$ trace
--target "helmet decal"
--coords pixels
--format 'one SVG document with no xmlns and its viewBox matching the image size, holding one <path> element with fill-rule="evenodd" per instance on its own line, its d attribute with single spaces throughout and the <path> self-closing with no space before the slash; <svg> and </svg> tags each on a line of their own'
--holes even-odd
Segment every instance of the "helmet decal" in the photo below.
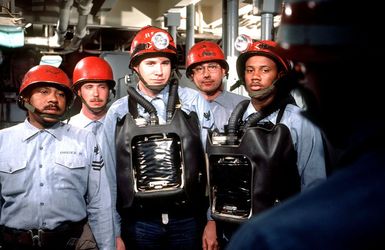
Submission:
<svg viewBox="0 0 385 250">
<path fill-rule="evenodd" d="M 161 56 L 168 57 L 171 61 L 173 67 L 176 67 L 177 57 L 177 50 L 175 42 L 172 37 L 167 31 L 157 27 L 153 26 L 146 26 L 137 32 L 131 44 L 130 52 L 131 58 L 129 65 L 131 69 L 136 65 L 142 60 L 147 57 L 156 56 Z"/>
<path fill-rule="evenodd" d="M 252 44 L 252 40 L 249 36 L 245 35 L 241 35 L 237 37 L 234 44 L 236 50 L 242 53 L 250 49 L 250 47 Z"/>
<path fill-rule="evenodd" d="M 151 41 L 155 48 L 155 49 L 160 50 L 166 49 L 168 47 L 169 43 L 169 39 L 167 35 L 163 32 L 157 32 L 152 36 Z"/>
<path fill-rule="evenodd" d="M 245 64 L 248 58 L 252 56 L 258 55 L 267 57 L 273 60 L 276 64 L 279 70 L 285 72 L 289 71 L 291 68 L 291 64 L 289 60 L 288 60 L 279 53 L 278 44 L 274 41 L 268 40 L 252 41 L 252 39 L 248 39 L 245 35 L 237 38 L 237 43 L 235 43 L 236 48 L 245 50 L 238 56 L 236 63 L 237 74 L 239 79 L 244 82 L 244 78 Z"/>
</svg>

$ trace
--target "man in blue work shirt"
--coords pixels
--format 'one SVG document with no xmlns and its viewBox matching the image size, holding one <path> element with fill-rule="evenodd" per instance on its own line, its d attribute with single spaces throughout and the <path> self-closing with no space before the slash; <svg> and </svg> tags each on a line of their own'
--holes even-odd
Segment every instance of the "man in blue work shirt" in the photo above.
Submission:
<svg viewBox="0 0 385 250">
<path fill-rule="evenodd" d="M 111 94 L 115 94 L 115 83 L 112 69 L 108 62 L 99 57 L 93 56 L 89 56 L 80 60 L 75 66 L 73 73 L 73 91 L 82 102 L 82 106 L 80 112 L 70 118 L 68 123 L 80 127 L 85 128 L 92 132 L 99 138 L 105 116 L 107 112 Z"/>
<path fill-rule="evenodd" d="M 106 176 L 103 159 L 94 135 L 86 130 L 74 127 L 59 121 L 64 119 L 73 101 L 73 95 L 69 78 L 63 71 L 55 67 L 47 65 L 40 65 L 32 68 L 25 74 L 19 93 L 18 106 L 27 111 L 27 119 L 22 123 L 0 131 L 0 155 L 1 223 L 2 249 L 75 249 L 77 242 L 88 219 L 99 248 L 109 250 L 114 248 L 113 227 L 110 190 Z"/>
<path fill-rule="evenodd" d="M 186 74 L 188 78 L 192 80 L 203 97 L 209 102 L 211 110 L 214 116 L 215 126 L 220 132 L 224 132 L 226 126 L 232 112 L 238 103 L 249 98 L 244 96 L 233 93 L 224 89 L 223 80 L 227 75 L 229 70 L 229 66 L 226 60 L 223 52 L 219 45 L 210 41 L 201 41 L 192 46 L 188 53 L 186 61 Z M 203 235 L 202 241 L 203 247 L 212 246 L 217 245 L 216 226 L 214 220 L 209 216 Z"/>
<path fill-rule="evenodd" d="M 109 63 L 100 57 L 93 56 L 89 56 L 80 60 L 74 67 L 72 81 L 73 79 L 73 84 L 72 88 L 75 94 L 80 100 L 82 104 L 80 112 L 69 119 L 68 123 L 72 125 L 84 128 L 90 131 L 96 136 L 98 143 L 100 142 L 101 133 L 105 116 L 107 112 L 111 94 L 115 95 L 115 82 L 113 78 L 113 71 Z M 88 224 L 84 228 L 82 236 L 79 241 L 84 241 L 84 246 L 87 245 L 88 249 L 95 249 L 96 243 Z"/>
<path fill-rule="evenodd" d="M 308 105 L 305 116 L 322 129 L 329 142 L 333 158 L 332 172 L 328 179 L 315 187 L 292 198 L 272 209 L 260 214 L 244 224 L 234 236 L 228 247 L 229 250 L 314 250 L 318 249 L 339 250 L 370 250 L 385 249 L 385 146 L 385 116 L 381 115 L 385 104 L 384 93 L 380 89 L 383 85 L 382 64 L 375 61 L 385 55 L 384 45 L 375 36 L 383 28 L 383 23 L 374 21 L 375 17 L 382 16 L 385 5 L 383 1 L 370 4 L 350 4 L 344 1 L 332 0 L 287 0 L 284 5 L 278 30 L 277 39 L 281 53 L 292 60 L 298 65 L 299 75 L 296 86 L 303 94 Z M 359 18 L 353 13 L 359 13 Z"/>
<path fill-rule="evenodd" d="M 224 132 L 224 127 L 227 123 L 232 111 L 237 104 L 242 101 L 248 99 L 248 97 L 244 96 L 225 90 L 223 84 L 223 80 L 227 75 L 229 70 L 229 66 L 226 60 L 223 52 L 219 45 L 210 41 L 201 41 L 192 46 L 188 53 L 186 61 L 186 74 L 194 83 L 203 97 L 209 102 L 211 110 L 214 116 L 215 123 L 215 127 Z"/>
<path fill-rule="evenodd" d="M 240 81 L 245 87 L 251 99 L 240 103 L 235 109 L 236 116 L 230 118 L 228 132 L 229 144 L 222 147 L 221 155 L 235 156 L 235 154 L 246 155 L 248 160 L 243 163 L 252 165 L 252 169 L 239 167 L 236 169 L 230 168 L 234 162 L 226 166 L 230 169 L 232 174 L 225 175 L 224 168 L 219 171 L 215 171 L 214 164 L 226 164 L 226 161 L 222 162 L 214 161 L 212 155 L 219 155 L 215 150 L 221 150 L 214 145 L 210 145 L 207 150 L 210 160 L 209 174 L 210 184 L 210 193 L 216 202 L 212 216 L 216 215 L 216 225 L 222 230 L 218 238 L 222 247 L 226 246 L 233 233 L 242 222 L 264 210 L 272 207 L 289 197 L 299 192 L 315 185 L 326 177 L 323 142 L 320 130 L 313 124 L 301 115 L 302 109 L 295 105 L 295 101 L 290 94 L 291 88 L 291 83 L 286 76 L 291 69 L 289 61 L 278 52 L 275 41 L 253 41 L 249 39 L 240 37 L 237 44 L 239 48 L 243 49 L 236 62 L 237 71 Z M 234 158 L 238 160 L 237 165 L 245 158 Z M 232 192 L 222 192 L 228 189 Z M 237 185 L 231 184 L 239 181 Z M 246 175 L 245 171 L 250 171 Z"/>
<path fill-rule="evenodd" d="M 177 51 L 175 42 L 167 31 L 153 26 L 146 26 L 137 33 L 132 42 L 130 51 L 131 57 L 129 66 L 137 74 L 139 81 L 136 87 L 128 87 L 128 96 L 119 99 L 110 107 L 105 119 L 102 142 L 102 149 L 107 165 L 111 164 L 109 171 L 118 177 L 111 180 L 111 186 L 117 193 L 117 205 L 122 222 L 116 224 L 116 234 L 120 235 L 120 224 L 126 246 L 135 249 L 199 249 L 201 245 L 201 233 L 207 205 L 200 202 L 205 197 L 205 163 L 203 147 L 207 136 L 207 130 L 213 127 L 214 122 L 208 102 L 195 89 L 179 87 L 173 73 L 177 66 Z"/>
</svg>

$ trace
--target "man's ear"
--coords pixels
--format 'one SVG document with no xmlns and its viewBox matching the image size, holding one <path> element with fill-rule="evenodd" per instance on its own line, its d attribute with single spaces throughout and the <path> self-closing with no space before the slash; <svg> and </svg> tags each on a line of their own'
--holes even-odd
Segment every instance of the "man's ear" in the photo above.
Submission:
<svg viewBox="0 0 385 250">
<path fill-rule="evenodd" d="M 138 73 L 138 65 L 134 66 L 133 65 L 132 69 L 137 75 Z"/>
<path fill-rule="evenodd" d="M 22 101 L 23 103 L 27 103 L 30 104 L 30 97 L 28 96 L 24 97 L 22 97 Z"/>
<path fill-rule="evenodd" d="M 81 96 L 81 87 L 79 87 L 77 91 L 77 94 L 80 98 Z"/>
<path fill-rule="evenodd" d="M 287 73 L 284 71 L 280 71 L 278 74 L 278 79 L 282 78 L 282 77 L 286 76 Z"/>
</svg>

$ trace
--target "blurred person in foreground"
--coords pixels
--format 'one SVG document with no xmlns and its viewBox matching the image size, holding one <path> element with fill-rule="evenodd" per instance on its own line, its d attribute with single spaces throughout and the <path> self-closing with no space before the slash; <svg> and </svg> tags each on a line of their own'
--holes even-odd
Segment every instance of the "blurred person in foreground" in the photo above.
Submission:
<svg viewBox="0 0 385 250">
<path fill-rule="evenodd" d="M 377 60 L 384 57 L 384 45 L 375 39 L 381 27 L 374 19 L 383 13 L 384 2 L 369 5 L 350 4 L 346 2 L 326 0 L 316 1 L 290 1 L 286 2 L 278 34 L 278 40 L 284 53 L 295 62 L 301 65 L 303 76 L 299 78 L 299 86 L 307 100 L 307 109 L 304 115 L 322 128 L 336 157 L 333 161 L 335 170 L 329 178 L 318 186 L 295 197 L 245 223 L 236 233 L 228 246 L 228 249 L 294 249 L 298 250 L 307 249 L 351 250 L 360 249 L 385 249 L 385 150 L 384 146 L 385 134 L 385 117 L 381 115 L 384 105 L 383 93 L 377 89 L 383 80 L 379 73 L 383 67 Z"/>
</svg>

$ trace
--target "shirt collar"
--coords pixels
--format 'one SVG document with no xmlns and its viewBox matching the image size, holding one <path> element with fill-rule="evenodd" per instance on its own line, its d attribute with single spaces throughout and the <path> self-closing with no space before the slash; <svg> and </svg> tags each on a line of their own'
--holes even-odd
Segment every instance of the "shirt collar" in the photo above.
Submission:
<svg viewBox="0 0 385 250">
<path fill-rule="evenodd" d="M 232 108 L 232 103 L 228 101 L 230 97 L 228 96 L 228 92 L 224 91 L 222 91 L 213 101 L 213 102 L 217 102 L 218 103 L 222 106 L 226 108 Z"/>
<path fill-rule="evenodd" d="M 251 102 L 252 101 L 250 101 L 248 106 L 243 116 L 244 120 L 245 119 L 251 115 L 252 114 L 258 112 L 254 107 Z"/>
<path fill-rule="evenodd" d="M 66 123 L 61 122 L 57 122 L 56 124 L 51 127 L 47 129 L 39 129 L 32 125 L 28 120 L 28 117 L 24 122 L 25 130 L 23 138 L 23 141 L 26 141 L 30 139 L 39 133 L 43 132 L 44 131 L 50 134 L 55 138 L 59 140 L 61 140 L 65 131 L 63 128 L 65 124 Z"/>
<path fill-rule="evenodd" d="M 151 101 L 153 99 L 161 99 L 166 103 L 167 103 L 169 91 L 169 84 L 167 84 L 155 97 L 151 97 L 147 95 L 143 92 L 139 90 L 138 85 L 137 85 L 136 89 L 146 100 Z"/>
<path fill-rule="evenodd" d="M 80 124 L 80 126 L 86 128 L 94 123 L 95 121 L 87 117 L 82 111 L 82 109 L 79 113 L 80 118 L 81 116 L 80 122 L 83 124 Z M 103 117 L 98 120 L 97 121 L 103 124 L 106 116 L 104 115 Z"/>
</svg>

